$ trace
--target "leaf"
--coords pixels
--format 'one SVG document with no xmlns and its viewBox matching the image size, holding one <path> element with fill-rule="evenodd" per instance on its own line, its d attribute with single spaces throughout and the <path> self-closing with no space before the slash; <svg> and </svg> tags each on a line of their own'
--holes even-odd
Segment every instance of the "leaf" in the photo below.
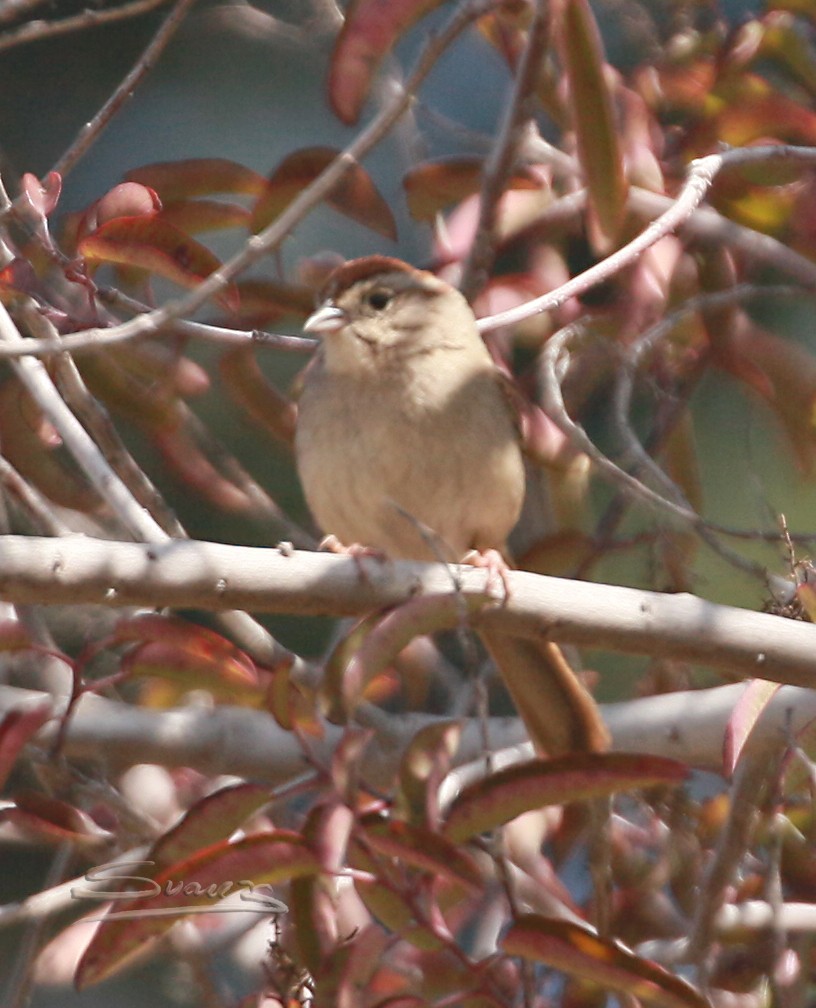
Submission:
<svg viewBox="0 0 816 1008">
<path fill-rule="evenodd" d="M 552 966 L 581 980 L 590 980 L 602 987 L 618 991 L 658 1008 L 709 1008 L 709 1002 L 688 983 L 649 960 L 638 957 L 618 943 L 602 939 L 586 927 L 561 919 L 550 919 L 532 914 L 523 914 L 510 928 L 501 943 L 502 949 L 507 953 Z"/>
<path fill-rule="evenodd" d="M 667 758 L 621 753 L 580 753 L 545 760 L 537 759 L 505 768 L 462 790 L 450 807 L 444 829 L 445 836 L 460 843 L 478 834 L 489 831 L 528 811 L 547 805 L 559 805 L 571 802 L 609 796 L 617 792 L 659 785 L 679 784 L 688 777 L 688 768 L 683 764 Z"/>
<path fill-rule="evenodd" d="M 252 513 L 254 506 L 253 500 L 244 490 L 226 477 L 211 463 L 185 428 L 155 431 L 154 441 L 164 460 L 175 476 L 187 484 L 200 499 L 228 513 L 247 514 Z"/>
<path fill-rule="evenodd" d="M 767 400 L 786 433 L 799 463 L 805 471 L 811 470 L 816 462 L 816 358 L 804 348 L 789 340 L 763 330 L 744 315 L 740 315 L 738 325 L 711 344 L 714 363 L 747 384 Z"/>
<path fill-rule="evenodd" d="M 416 824 L 437 828 L 439 823 L 439 808 L 438 793 L 440 785 L 449 771 L 461 737 L 461 725 L 453 721 L 444 721 L 425 726 L 414 735 L 400 762 L 399 785 L 399 798 L 400 810 L 404 817 Z"/>
<path fill-rule="evenodd" d="M 737 701 L 726 725 L 723 747 L 723 772 L 727 779 L 731 778 L 747 741 L 754 727 L 775 694 L 780 688 L 780 684 L 759 679 L 754 679 L 749 682 Z"/>
<path fill-rule="evenodd" d="M 475 895 L 481 890 L 482 878 L 476 862 L 461 848 L 443 836 L 430 830 L 392 819 L 386 819 L 374 813 L 361 818 L 359 822 L 358 835 L 370 849 L 387 857 L 396 859 L 401 865 L 409 865 L 427 873 L 436 878 L 445 879 L 465 889 L 467 893 Z"/>
<path fill-rule="evenodd" d="M 291 400 L 280 392 L 266 378 L 259 367 L 254 349 L 247 347 L 228 351 L 221 356 L 219 363 L 220 375 L 230 396 L 258 426 L 288 445 L 293 445 L 298 410 Z"/>
<path fill-rule="evenodd" d="M 391 931 L 423 950 L 436 951 L 445 948 L 446 944 L 445 936 L 439 935 L 427 921 L 417 922 L 414 909 L 407 898 L 395 889 L 384 884 L 375 877 L 367 878 L 361 877 L 355 880 L 355 889 L 366 908 L 378 922 Z M 376 869 L 376 863 L 363 857 L 362 862 L 367 866 L 364 870 Z"/>
<path fill-rule="evenodd" d="M 153 641 L 140 646 L 123 658 L 121 664 L 122 673 L 132 676 L 147 676 L 168 679 L 181 683 L 189 689 L 206 689 L 227 700 L 236 698 L 236 693 L 258 687 L 257 671 L 249 658 L 209 652 L 194 641 L 186 645 L 170 642 Z"/>
<path fill-rule="evenodd" d="M 0 788 L 5 784 L 23 747 L 50 718 L 52 714 L 51 703 L 46 701 L 33 707 L 12 710 L 6 713 L 0 722 Z"/>
<path fill-rule="evenodd" d="M 115 186 L 102 197 L 93 203 L 82 217 L 77 226 L 76 241 L 112 220 L 118 218 L 151 215 L 162 209 L 161 201 L 155 191 L 149 187 L 133 182 L 127 182 Z"/>
<path fill-rule="evenodd" d="M 3 455 L 20 474 L 51 501 L 61 506 L 84 512 L 91 512 L 101 503 L 98 495 L 60 450 L 61 440 L 29 394 L 16 378 L 8 378 L 0 387 L 0 439 Z"/>
<path fill-rule="evenodd" d="M 588 0 L 563 0 L 560 33 L 562 56 L 569 82 L 569 103 L 577 139 L 578 153 L 597 227 L 599 251 L 605 251 L 615 244 L 623 219 L 628 191 L 609 85 L 605 73 L 605 63 L 601 38 Z"/>
<path fill-rule="evenodd" d="M 22 194 L 31 211 L 38 217 L 43 220 L 53 212 L 59 202 L 62 186 L 62 177 L 56 172 L 49 172 L 42 181 L 32 174 L 27 172 L 22 175 L 21 184 Z"/>
<path fill-rule="evenodd" d="M 463 607 L 470 612 L 476 612 L 485 605 L 485 597 L 473 594 L 461 599 L 452 594 L 419 596 L 384 614 L 378 613 L 357 624 L 353 631 L 355 641 L 360 641 L 355 649 L 347 642 L 342 649 L 336 649 L 325 670 L 321 693 L 327 708 L 326 717 L 339 723 L 344 723 L 346 717 L 359 701 L 369 683 L 378 675 L 387 669 L 407 644 L 416 637 L 456 626 L 463 613 Z"/>
<path fill-rule="evenodd" d="M 112 263 L 138 268 L 172 281 L 186 288 L 194 288 L 220 266 L 220 261 L 211 251 L 154 213 L 149 215 L 113 219 L 80 240 L 77 252 L 91 264 Z M 237 293 L 234 285 L 230 285 L 217 296 L 216 300 L 230 310 L 237 305 Z"/>
<path fill-rule="evenodd" d="M 224 787 L 202 798 L 189 808 L 180 821 L 160 837 L 153 846 L 148 856 L 159 869 L 192 856 L 199 850 L 212 844 L 225 840 L 251 816 L 270 802 L 269 790 L 251 783 L 242 783 Z"/>
<path fill-rule="evenodd" d="M 14 795 L 14 805 L 3 810 L 2 818 L 14 824 L 17 828 L 36 841 L 60 844 L 68 841 L 82 848 L 95 847 L 110 844 L 113 835 L 100 827 L 88 814 L 68 803 L 26 788 Z"/>
<path fill-rule="evenodd" d="M 90 391 L 105 403 L 111 410 L 137 428 L 150 434 L 163 430 L 174 430 L 180 423 L 182 412 L 176 388 L 172 385 L 173 371 L 166 367 L 164 376 L 156 375 L 151 379 L 138 373 L 131 360 L 121 359 L 118 354 L 111 351 L 104 354 L 83 354 L 78 360 L 79 369 Z"/>
<path fill-rule="evenodd" d="M 109 977 L 123 967 L 149 943 L 168 930 L 189 908 L 206 906 L 208 912 L 215 912 L 216 901 L 230 891 L 244 891 L 251 895 L 252 890 L 262 885 L 278 885 L 293 879 L 315 874 L 319 871 L 319 864 L 298 834 L 282 831 L 249 835 L 234 842 L 212 845 L 151 875 L 146 868 L 143 879 L 145 896 L 116 902 L 89 944 L 77 967 L 74 981 L 80 990 Z M 132 874 L 117 877 L 133 880 Z M 113 913 L 129 915 L 125 917 L 112 917 Z"/>
<path fill-rule="evenodd" d="M 359 788 L 360 784 L 360 766 L 363 755 L 374 734 L 373 729 L 365 729 L 348 727 L 344 732 L 332 755 L 330 766 L 330 774 L 335 793 L 352 806 L 360 800 Z"/>
<path fill-rule="evenodd" d="M 240 299 L 238 317 L 243 323 L 261 327 L 289 315 L 302 320 L 314 310 L 314 291 L 306 286 L 269 280 L 250 279 L 238 282 L 237 287 Z"/>
<path fill-rule="evenodd" d="M 312 182 L 342 153 L 338 149 L 327 147 L 311 147 L 298 150 L 287 156 L 272 173 L 262 194 L 253 208 L 250 228 L 257 234 L 278 217 L 301 191 Z M 391 210 L 376 188 L 368 173 L 356 162 L 337 183 L 326 197 L 326 202 L 337 211 L 392 240 L 396 239 L 396 226 Z"/>
<path fill-rule="evenodd" d="M 127 180 L 139 182 L 156 190 L 163 201 L 169 202 L 216 193 L 242 194 L 256 196 L 262 193 L 266 184 L 264 176 L 234 161 L 218 158 L 204 158 L 152 163 L 129 171 L 125 176 Z"/>
<path fill-rule="evenodd" d="M 383 613 L 376 611 L 354 623 L 345 635 L 338 640 L 325 663 L 320 688 L 320 702 L 323 715 L 333 724 L 344 725 L 348 719 L 344 691 L 344 677 L 347 666 L 367 636 L 376 625 Z"/>
<path fill-rule="evenodd" d="M 444 0 L 353 0 L 346 8 L 345 20 L 332 53 L 328 81 L 328 94 L 331 107 L 340 120 L 348 126 L 356 123 L 371 87 L 374 76 L 384 57 L 391 52 L 400 35 L 419 19 L 442 4 Z"/>
<path fill-rule="evenodd" d="M 452 204 L 459 203 L 465 198 L 480 191 L 484 159 L 475 157 L 459 157 L 427 162 L 416 166 L 404 176 L 403 182 L 410 214 L 416 220 L 432 222 L 438 214 Z M 543 189 L 542 181 L 531 170 L 522 170 L 515 171 L 507 183 L 507 189 Z"/>
<path fill-rule="evenodd" d="M 161 210 L 160 219 L 188 234 L 192 234 L 237 227 L 249 228 L 250 216 L 249 210 L 235 204 L 210 200 L 180 200 L 167 203 Z"/>
</svg>

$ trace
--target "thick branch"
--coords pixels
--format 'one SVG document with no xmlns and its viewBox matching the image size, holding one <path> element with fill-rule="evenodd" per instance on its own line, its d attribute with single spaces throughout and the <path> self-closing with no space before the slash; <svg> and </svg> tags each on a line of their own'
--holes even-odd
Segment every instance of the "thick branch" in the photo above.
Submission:
<svg viewBox="0 0 816 1008">
<path fill-rule="evenodd" d="M 67 728 L 64 753 L 74 759 L 104 760 L 113 771 L 144 761 L 170 767 L 187 766 L 209 775 L 233 774 L 279 786 L 310 770 L 298 740 L 263 711 L 226 706 L 209 709 L 195 707 L 165 711 L 142 709 L 87 693 L 79 700 Z M 600 706 L 611 732 L 613 749 L 672 757 L 699 768 L 715 770 L 721 768 L 723 733 L 743 686 L 736 684 L 711 689 L 680 692 Z M 387 784 L 399 766 L 403 751 L 420 729 L 450 718 L 415 713 L 382 718 L 366 755 L 364 771 L 368 782 Z M 756 741 L 779 737 L 783 731 L 797 732 L 816 716 L 816 691 L 786 686 L 774 696 L 754 730 Z M 479 719 L 462 720 L 463 732 L 453 763 L 458 769 L 450 774 L 440 795 L 445 804 L 465 785 L 485 775 L 484 742 Z M 487 724 L 494 769 L 534 757 L 520 718 L 490 717 Z M 0 716 L 54 700 L 43 692 L 0 685 Z M 326 762 L 345 733 L 342 728 L 323 722 L 324 738 L 313 742 L 313 756 Z M 46 746 L 53 740 L 58 723 L 51 720 L 36 738 Z"/>
<path fill-rule="evenodd" d="M 115 542 L 78 536 L 58 539 L 0 536 L 0 597 L 16 603 L 95 603 L 113 606 L 136 605 L 248 610 L 306 615 L 349 616 L 400 603 L 420 593 L 439 595 L 439 608 L 448 607 L 452 628 L 461 622 L 461 604 L 451 593 L 451 570 L 439 564 L 368 561 L 363 580 L 353 559 L 322 554 L 236 546 L 188 540 L 149 544 Z M 463 594 L 486 598 L 485 607 L 474 620 L 499 624 L 505 632 L 626 652 L 673 658 L 709 665 L 742 678 L 756 676 L 793 685 L 812 686 L 816 681 L 816 627 L 772 615 L 717 605 L 688 594 L 667 595 L 636 589 L 575 581 L 521 572 L 509 574 L 510 596 L 502 606 L 487 601 L 485 571 L 464 566 L 457 569 Z"/>
</svg>

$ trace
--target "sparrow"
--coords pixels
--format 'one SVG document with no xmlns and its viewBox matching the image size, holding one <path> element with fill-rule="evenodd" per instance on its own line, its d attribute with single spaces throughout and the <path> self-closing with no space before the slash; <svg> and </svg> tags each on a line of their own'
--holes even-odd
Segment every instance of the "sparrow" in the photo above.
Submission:
<svg viewBox="0 0 816 1008">
<path fill-rule="evenodd" d="M 322 531 L 347 546 L 364 546 L 394 559 L 507 564 L 506 540 L 521 511 L 525 489 L 525 469 L 518 423 L 505 383 L 479 333 L 471 306 L 457 289 L 434 275 L 387 256 L 371 256 L 346 262 L 328 275 L 317 310 L 307 319 L 303 330 L 322 339 L 305 374 L 299 400 L 295 444 L 297 467 L 309 508 Z M 538 751 L 553 755 L 569 751 L 605 749 L 608 739 L 596 705 L 556 645 L 478 628 Z"/>
</svg>

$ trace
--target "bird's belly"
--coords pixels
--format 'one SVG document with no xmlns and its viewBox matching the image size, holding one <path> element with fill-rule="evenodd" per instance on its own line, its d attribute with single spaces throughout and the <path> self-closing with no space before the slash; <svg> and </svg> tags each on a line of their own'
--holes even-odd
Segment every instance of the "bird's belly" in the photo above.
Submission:
<svg viewBox="0 0 816 1008">
<path fill-rule="evenodd" d="M 459 443 L 437 425 L 417 425 L 395 410 L 393 416 L 384 417 L 381 403 L 369 414 L 380 422 L 347 426 L 353 417 L 335 414 L 331 432 L 308 423 L 308 414 L 302 416 L 298 447 L 300 475 L 311 511 L 324 532 L 335 534 L 344 544 L 359 543 L 376 548 L 395 558 L 457 560 L 470 549 L 501 548 L 517 517 L 521 504 L 521 459 L 517 449 L 507 451 L 507 441 L 513 437 L 509 424 L 507 433 L 492 431 L 473 448 L 473 437 Z M 338 438 L 338 424 L 345 436 Z M 428 460 L 434 459 L 433 473 Z"/>
</svg>

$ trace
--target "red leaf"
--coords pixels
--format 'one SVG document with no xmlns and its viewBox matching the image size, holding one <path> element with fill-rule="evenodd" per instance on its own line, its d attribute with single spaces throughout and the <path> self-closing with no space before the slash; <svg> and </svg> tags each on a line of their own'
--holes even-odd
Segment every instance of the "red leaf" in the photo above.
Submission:
<svg viewBox="0 0 816 1008">
<path fill-rule="evenodd" d="M 251 230 L 256 233 L 268 226 L 292 201 L 300 192 L 323 172 L 341 152 L 331 147 L 311 147 L 298 150 L 287 156 L 272 173 L 261 196 L 252 210 Z M 338 182 L 326 198 L 326 202 L 337 211 L 391 239 L 396 239 L 396 225 L 390 209 L 376 188 L 368 173 L 356 163 Z"/>
<path fill-rule="evenodd" d="M 41 181 L 34 175 L 30 173 L 24 173 L 22 177 L 22 191 L 29 205 L 39 217 L 45 218 L 54 210 L 58 203 L 62 185 L 62 178 L 57 172 L 49 172 L 47 176 Z"/>
<path fill-rule="evenodd" d="M 50 702 L 45 702 L 35 707 L 9 711 L 0 722 L 0 788 L 5 784 L 20 752 L 29 739 L 50 719 L 52 711 Z"/>
<path fill-rule="evenodd" d="M 621 753 L 580 753 L 545 760 L 537 759 L 505 768 L 466 788 L 459 794 L 449 810 L 444 830 L 446 836 L 457 843 L 501 825 L 532 809 L 610 795 L 620 791 L 653 786 L 659 784 L 679 784 L 688 777 L 688 767 L 668 758 Z"/>
<path fill-rule="evenodd" d="M 452 204 L 461 202 L 466 197 L 480 191 L 484 160 L 476 157 L 460 157 L 423 163 L 410 170 L 403 179 L 409 211 L 413 218 L 422 221 L 433 221 L 437 214 Z M 542 180 L 529 170 L 518 170 L 509 179 L 506 188 L 510 190 L 543 188 Z"/>
<path fill-rule="evenodd" d="M 236 785 L 223 787 L 201 799 L 189 808 L 181 820 L 157 840 L 148 856 L 160 869 L 195 855 L 196 851 L 228 838 L 251 816 L 270 801 L 269 790 L 251 783 L 242 783 Z"/>
<path fill-rule="evenodd" d="M 254 505 L 252 499 L 237 485 L 219 472 L 183 428 L 156 431 L 153 439 L 166 462 L 176 476 L 212 505 L 227 512 L 242 514 L 252 513 Z"/>
<path fill-rule="evenodd" d="M 143 897 L 121 901 L 110 911 L 129 916 L 104 920 L 85 952 L 76 970 L 75 983 L 81 989 L 100 981 L 120 969 L 150 942 L 162 934 L 188 909 L 203 906 L 211 913 L 218 898 L 223 898 L 224 890 L 252 892 L 247 886 L 274 885 L 319 872 L 319 864 L 298 834 L 283 831 L 247 836 L 235 842 L 212 845 L 151 875 L 149 866 L 145 867 L 143 878 L 124 872 L 118 876 L 106 876 L 107 884 L 115 878 L 142 881 Z"/>
<path fill-rule="evenodd" d="M 199 642 L 192 641 L 186 645 L 170 642 L 153 641 L 142 645 L 124 657 L 121 663 L 122 672 L 134 676 L 152 676 L 179 681 L 191 688 L 204 688 L 229 698 L 235 697 L 235 690 L 258 685 L 257 672 L 251 660 L 237 652 L 231 655 L 211 651 Z"/>
<path fill-rule="evenodd" d="M 389 820 L 376 815 L 367 815 L 360 820 L 358 835 L 369 848 L 404 865 L 410 865 L 438 878 L 443 878 L 463 888 L 470 894 L 476 894 L 483 884 L 481 874 L 476 863 L 464 849 L 437 833 L 396 820 Z"/>
<path fill-rule="evenodd" d="M 251 279 L 238 282 L 237 287 L 240 299 L 238 317 L 243 323 L 260 327 L 269 324 L 287 316 L 303 319 L 314 310 L 314 291 L 306 286 L 268 280 Z"/>
<path fill-rule="evenodd" d="M 192 234 L 238 227 L 249 227 L 250 215 L 248 210 L 236 204 L 209 200 L 179 200 L 165 204 L 160 215 L 161 219 L 188 234 Z"/>
<path fill-rule="evenodd" d="M 505 952 L 552 966 L 580 979 L 593 981 L 602 987 L 622 992 L 643 1002 L 663 1008 L 708 1008 L 709 1002 L 688 983 L 649 960 L 642 959 L 615 942 L 603 939 L 588 928 L 565 920 L 545 918 L 534 914 L 523 914 L 510 929 L 500 944 Z"/>
<path fill-rule="evenodd" d="M 92 205 L 84 215 L 78 226 L 77 239 L 91 233 L 104 224 L 117 218 L 151 215 L 162 208 L 161 201 L 155 191 L 149 187 L 133 182 L 125 182 L 114 187 Z"/>
<path fill-rule="evenodd" d="M 259 366 L 253 348 L 240 348 L 223 354 L 219 363 L 220 374 L 231 397 L 259 426 L 289 445 L 293 444 L 297 412 L 295 404 L 280 392 L 266 379 Z"/>
<path fill-rule="evenodd" d="M 442 4 L 445 0 L 353 0 L 347 8 L 345 22 L 336 42 L 331 61 L 328 82 L 329 101 L 334 112 L 342 122 L 351 126 L 356 122 L 370 89 L 373 78 L 383 58 L 391 52 L 399 36 L 424 15 Z"/>
<path fill-rule="evenodd" d="M 113 219 L 80 240 L 77 251 L 91 263 L 113 263 L 142 269 L 170 280 L 186 288 L 194 288 L 220 266 L 220 261 L 211 251 L 154 213 L 149 215 Z M 237 306 L 237 292 L 232 284 L 218 296 L 217 300 L 230 310 Z"/>
<path fill-rule="evenodd" d="M 439 821 L 439 807 L 438 794 L 440 785 L 450 769 L 452 759 L 458 747 L 462 731 L 460 725 L 452 720 L 425 726 L 414 735 L 400 762 L 400 795 L 403 814 L 409 815 L 414 822 L 437 828 Z"/>
<path fill-rule="evenodd" d="M 67 803 L 30 790 L 24 790 L 15 795 L 15 805 L 4 810 L 3 817 L 37 841 L 46 841 L 52 843 L 62 843 L 68 840 L 85 847 L 94 847 L 111 841 L 111 834 L 100 827 L 86 813 Z"/>
<path fill-rule="evenodd" d="M 142 183 L 156 190 L 164 201 L 173 201 L 217 193 L 230 193 L 256 196 L 263 192 L 266 182 L 262 175 L 228 159 L 211 158 L 152 163 L 129 171 L 124 177 L 129 180 Z"/>
</svg>

